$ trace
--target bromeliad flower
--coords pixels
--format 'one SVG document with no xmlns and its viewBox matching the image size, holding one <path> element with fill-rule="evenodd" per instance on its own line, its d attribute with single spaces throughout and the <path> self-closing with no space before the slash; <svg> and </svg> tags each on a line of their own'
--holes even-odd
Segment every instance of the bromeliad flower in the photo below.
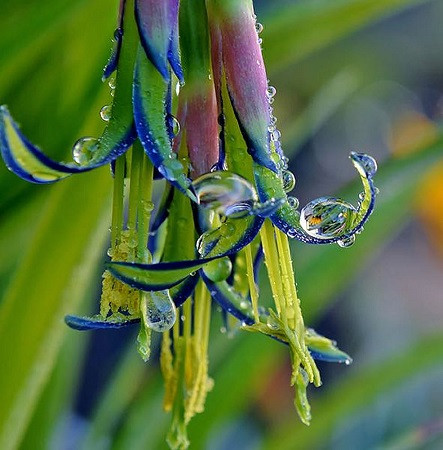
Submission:
<svg viewBox="0 0 443 450">
<path fill-rule="evenodd" d="M 373 178 L 377 169 L 375 161 L 368 155 L 351 152 L 351 159 L 361 178 L 364 188 L 357 207 L 334 197 L 322 197 L 312 201 L 299 211 L 297 198 L 288 196 L 296 183 L 282 150 L 272 106 L 275 89 L 268 85 L 258 33 L 261 27 L 256 21 L 251 0 L 121 0 L 114 51 L 103 73 L 114 92 L 112 104 L 103 108 L 100 114 L 107 123 L 101 138 L 82 137 L 73 146 L 73 162 L 62 163 L 51 160 L 25 137 L 5 106 L 0 108 L 0 149 L 7 167 L 25 180 L 37 183 L 48 183 L 110 163 L 114 179 L 110 256 L 103 279 L 100 313 L 93 317 L 67 316 L 66 323 L 77 330 L 118 328 L 139 323 L 138 350 L 145 361 L 149 358 L 151 331 L 163 333 L 161 363 L 166 389 L 164 407 L 174 413 L 168 441 L 171 448 L 186 448 L 186 425 L 197 412 L 203 411 L 205 398 L 212 385 L 208 372 L 208 344 L 211 313 L 211 299 L 221 307 L 230 324 L 236 319 L 244 330 L 265 334 L 288 346 L 293 366 L 292 383 L 296 388 L 295 404 L 301 420 L 309 424 L 310 410 L 305 391 L 309 383 L 320 385 L 320 374 L 313 359 L 350 363 L 351 359 L 330 340 L 305 327 L 297 294 L 288 237 L 312 244 L 337 243 L 344 248 L 352 244 L 373 210 L 376 193 Z M 264 256 L 274 305 L 267 309 L 259 305 L 257 270 Z M 155 177 L 166 180 L 163 198 L 154 206 L 152 192 Z"/>
</svg>

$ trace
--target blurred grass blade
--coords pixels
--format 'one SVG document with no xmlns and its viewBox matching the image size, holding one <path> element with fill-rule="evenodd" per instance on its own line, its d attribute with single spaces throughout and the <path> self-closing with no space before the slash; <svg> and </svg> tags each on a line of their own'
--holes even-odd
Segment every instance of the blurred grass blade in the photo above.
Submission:
<svg viewBox="0 0 443 450">
<path fill-rule="evenodd" d="M 102 252 L 108 224 L 108 214 L 103 214 L 108 202 L 104 201 L 110 191 L 110 179 L 107 169 L 72 179 L 54 187 L 44 208 L 33 240 L 5 295 L 0 313 L 0 358 L 3 362 L 0 395 L 2 402 L 0 409 L 0 448 L 8 449 L 17 447 L 40 395 L 50 374 L 67 328 L 62 321 L 65 314 L 76 310 L 76 306 L 87 293 L 89 285 Z"/>
<path fill-rule="evenodd" d="M 95 410 L 87 433 L 79 448 L 85 450 L 102 448 L 104 442 L 107 442 L 115 431 L 120 420 L 122 412 L 127 410 L 129 404 L 134 400 L 145 380 L 147 365 L 142 361 L 133 344 L 131 339 L 128 348 L 122 357 Z"/>
<path fill-rule="evenodd" d="M 329 437 L 335 426 L 357 411 L 368 406 L 383 394 L 397 388 L 407 380 L 433 368 L 443 366 L 443 334 L 439 334 L 423 338 L 414 344 L 401 354 L 392 356 L 389 360 L 380 362 L 370 368 L 363 368 L 346 379 L 323 397 L 320 404 L 316 408 L 315 418 L 309 428 L 300 426 L 292 419 L 267 440 L 265 448 L 281 450 L 299 448 L 317 448 Z"/>
<path fill-rule="evenodd" d="M 263 36 L 265 60 L 271 69 L 271 73 L 284 68 L 323 48 L 337 40 L 371 23 L 411 6 L 432 0 L 333 0 L 301 0 L 296 2 L 290 2 L 287 7 L 278 8 L 278 12 L 267 20 Z"/>
</svg>

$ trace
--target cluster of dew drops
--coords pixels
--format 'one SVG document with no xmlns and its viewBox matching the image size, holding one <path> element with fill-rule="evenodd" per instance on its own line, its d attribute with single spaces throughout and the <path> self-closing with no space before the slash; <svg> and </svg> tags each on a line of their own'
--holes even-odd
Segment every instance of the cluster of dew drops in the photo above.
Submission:
<svg viewBox="0 0 443 450">
<path fill-rule="evenodd" d="M 274 115 L 273 103 L 277 91 L 275 87 L 269 84 L 269 79 L 268 81 L 268 86 L 266 91 L 266 95 L 269 106 L 269 116 L 270 118 L 268 128 L 269 137 L 273 151 L 271 157 L 279 170 L 283 185 L 283 189 L 287 193 L 291 192 L 294 188 L 296 183 L 296 179 L 293 173 L 287 169 L 289 160 L 283 153 L 281 142 L 281 134 L 276 125 L 277 119 Z M 258 43 L 261 45 L 263 41 L 260 35 L 264 28 L 262 24 L 257 21 L 257 17 L 254 13 L 253 17 L 256 22 L 255 27 L 257 33 Z M 299 207 L 299 202 L 297 198 L 292 196 L 288 196 L 287 201 L 290 206 L 295 210 Z"/>
</svg>

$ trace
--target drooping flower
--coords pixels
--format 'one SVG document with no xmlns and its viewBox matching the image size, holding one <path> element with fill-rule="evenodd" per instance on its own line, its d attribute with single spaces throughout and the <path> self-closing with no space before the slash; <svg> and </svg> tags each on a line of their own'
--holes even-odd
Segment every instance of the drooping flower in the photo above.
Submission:
<svg viewBox="0 0 443 450">
<path fill-rule="evenodd" d="M 168 440 L 171 448 L 186 448 L 186 425 L 194 414 L 203 411 L 205 398 L 212 385 L 208 372 L 208 343 L 212 300 L 240 323 L 242 329 L 267 335 L 289 346 L 293 368 L 291 382 L 296 388 L 295 404 L 301 420 L 309 424 L 310 410 L 305 391 L 308 384 L 321 385 L 320 374 L 313 359 L 350 363 L 350 358 L 331 341 L 305 326 L 297 293 L 288 237 L 312 244 L 338 243 L 342 248 L 351 245 L 372 212 L 377 191 L 372 181 L 378 167 L 369 155 L 351 152 L 351 159 L 362 180 L 364 189 L 357 207 L 338 198 L 324 197 L 311 201 L 299 212 L 297 199 L 288 195 L 296 183 L 282 150 L 272 106 L 275 89 L 268 84 L 252 0 L 121 0 L 113 53 L 104 71 L 104 79 L 110 78 L 114 94 L 112 104 L 102 108 L 101 117 L 108 122 L 100 138 L 82 137 L 73 146 L 73 162 L 61 163 L 51 160 L 25 137 L 5 106 L 0 108 L 0 150 L 7 167 L 25 180 L 37 183 L 49 183 L 110 163 L 114 179 L 110 258 L 104 273 L 100 313 L 93 317 L 67 316 L 66 321 L 71 327 L 80 330 L 117 328 L 139 323 L 138 350 L 145 361 L 149 358 L 151 331 L 163 333 L 161 365 L 166 387 L 164 407 L 174 414 Z M 256 270 L 264 257 L 275 307 L 266 309 L 259 305 Z M 166 180 L 163 198 L 154 206 L 152 192 L 155 177 Z"/>
</svg>

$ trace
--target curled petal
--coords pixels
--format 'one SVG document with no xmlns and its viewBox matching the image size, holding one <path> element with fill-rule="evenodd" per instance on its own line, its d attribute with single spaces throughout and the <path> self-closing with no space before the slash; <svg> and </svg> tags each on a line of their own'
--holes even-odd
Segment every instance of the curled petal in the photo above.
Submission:
<svg viewBox="0 0 443 450">
<path fill-rule="evenodd" d="M 306 344 L 311 354 L 314 359 L 328 362 L 343 363 L 348 365 L 352 362 L 352 358 L 349 355 L 337 348 L 337 346 L 335 342 L 327 338 L 316 333 L 313 329 L 307 328 L 306 331 Z"/>
<path fill-rule="evenodd" d="M 241 321 L 248 325 L 252 325 L 254 321 L 252 313 L 252 309 L 249 305 L 249 302 L 237 293 L 226 281 L 218 282 L 213 282 L 205 275 L 203 271 L 199 272 L 208 289 L 212 297 L 223 309 L 225 311 L 229 313 Z"/>
<path fill-rule="evenodd" d="M 166 111 L 166 100 L 168 93 L 168 84 L 159 74 L 151 62 L 144 57 L 143 53 L 139 48 L 134 74 L 133 103 L 135 122 L 138 135 L 145 151 L 158 171 L 173 185 L 192 198 L 195 198 L 189 190 L 190 181 L 187 176 L 187 171 L 174 153 L 168 133 Z"/>
<path fill-rule="evenodd" d="M 134 288 L 145 291 L 158 291 L 171 288 L 181 282 L 190 275 L 192 275 L 201 268 L 216 258 L 208 258 L 199 260 L 190 260 L 171 262 L 165 262 L 154 264 L 147 264 L 124 262 L 111 262 L 106 265 L 108 269 L 114 277 Z"/>
<path fill-rule="evenodd" d="M 87 164 L 80 165 L 73 163 L 65 163 L 57 162 L 49 158 L 37 147 L 30 142 L 21 132 L 17 124 L 11 116 L 6 106 L 1 106 L 0 111 L 0 152 L 8 168 L 17 175 L 27 181 L 43 184 L 55 182 L 72 174 L 88 171 L 100 166 L 107 164 L 125 152 L 135 139 L 135 134 L 131 123 L 126 125 L 124 129 L 117 129 L 117 121 L 110 122 L 102 137 L 94 142 L 92 149 L 94 155 Z"/>
<path fill-rule="evenodd" d="M 177 308 L 183 304 L 193 293 L 198 282 L 199 278 L 197 275 L 191 275 L 179 284 L 175 286 L 170 289 L 170 294 L 172 299 L 174 303 Z"/>
<path fill-rule="evenodd" d="M 113 318 L 105 319 L 101 316 L 89 317 L 82 317 L 71 315 L 67 315 L 65 318 L 65 322 L 70 328 L 81 331 L 84 331 L 100 329 L 118 329 L 132 325 L 141 321 L 139 318 L 125 318 L 122 316 L 117 319 Z"/>
<path fill-rule="evenodd" d="M 302 210 L 300 215 L 287 201 L 270 217 L 274 225 L 291 237 L 306 243 L 315 244 L 327 244 L 336 242 L 343 247 L 351 245 L 355 239 L 355 235 L 361 230 L 373 211 L 377 192 L 373 180 L 377 167 L 374 159 L 367 155 L 353 152 L 350 157 L 360 176 L 363 184 L 364 192 L 357 209 L 350 204 L 342 200 L 329 197 L 324 197 L 311 201 Z M 261 201 L 284 194 L 282 184 L 278 175 L 264 167 L 255 164 L 254 173 L 258 194 Z"/>
<path fill-rule="evenodd" d="M 178 20 L 178 0 L 135 0 L 135 15 L 140 35 L 140 39 L 147 56 L 165 80 L 170 80 L 170 75 L 168 65 L 169 60 L 179 79 L 182 74 L 179 60 L 177 39 L 178 40 L 177 26 Z"/>
<path fill-rule="evenodd" d="M 219 257 L 235 253 L 250 243 L 257 235 L 264 221 L 260 216 L 250 215 L 245 217 L 234 219 L 229 218 L 217 229 L 208 231 L 201 235 L 197 243 L 197 248 L 200 254 L 205 258 L 214 257 Z"/>
</svg>

